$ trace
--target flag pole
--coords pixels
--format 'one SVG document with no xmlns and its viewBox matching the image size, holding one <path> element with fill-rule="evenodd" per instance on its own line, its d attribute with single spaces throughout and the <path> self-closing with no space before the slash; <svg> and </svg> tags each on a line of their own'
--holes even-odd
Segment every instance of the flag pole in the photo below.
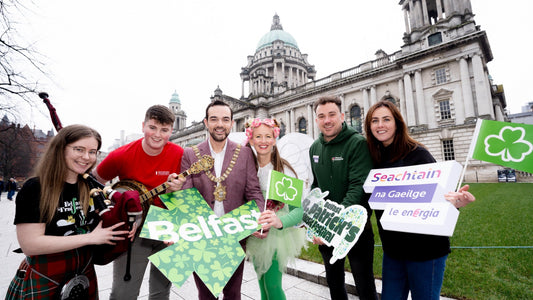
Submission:
<svg viewBox="0 0 533 300">
<path fill-rule="evenodd" d="M 476 124 L 476 126 L 474 131 L 473 136 L 465 162 L 463 168 L 459 181 L 459 182 L 456 188 L 457 192 L 461 187 L 463 180 L 468 164 L 469 158 L 472 157 L 477 141 L 479 134 L 480 128 L 483 121 L 483 119 L 478 118 Z"/>
<path fill-rule="evenodd" d="M 264 210 L 262 211 L 266 211 L 267 207 L 267 203 L 268 199 L 264 199 L 265 201 L 263 202 L 265 202 L 264 206 Z M 263 228 L 261 228 L 261 232 L 260 232 L 262 236 L 263 232 Z"/>
<path fill-rule="evenodd" d="M 461 187 L 466 170 L 468 165 L 469 157 L 468 155 L 467 155 L 462 172 L 460 177 L 459 182 L 456 188 L 456 192 L 458 192 L 458 191 Z"/>
<path fill-rule="evenodd" d="M 264 200 L 264 210 L 262 211 L 266 211 L 267 207 L 267 203 L 268 199 L 267 199 L 269 195 L 270 183 L 272 174 L 272 170 L 271 169 L 269 173 L 268 180 L 269 184 L 267 189 L 267 193 L 265 193 L 266 196 Z M 261 228 L 261 232 L 260 230 L 261 236 L 263 233 L 263 228 Z M 262 223 L 261 225 L 263 225 Z"/>
</svg>

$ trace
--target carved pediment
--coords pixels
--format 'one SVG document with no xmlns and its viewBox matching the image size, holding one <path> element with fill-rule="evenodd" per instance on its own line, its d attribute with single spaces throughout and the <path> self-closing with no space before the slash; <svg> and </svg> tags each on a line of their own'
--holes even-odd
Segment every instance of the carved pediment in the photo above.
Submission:
<svg viewBox="0 0 533 300">
<path fill-rule="evenodd" d="M 453 91 L 443 88 L 442 88 L 437 91 L 437 92 L 433 94 L 433 98 L 437 99 L 442 98 L 449 98 L 453 93 Z"/>
</svg>

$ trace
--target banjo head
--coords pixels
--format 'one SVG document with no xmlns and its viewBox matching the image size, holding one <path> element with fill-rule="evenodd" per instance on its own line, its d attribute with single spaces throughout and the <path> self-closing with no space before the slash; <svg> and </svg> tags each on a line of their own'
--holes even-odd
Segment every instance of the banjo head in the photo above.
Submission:
<svg viewBox="0 0 533 300">
<path fill-rule="evenodd" d="M 147 188 L 142 184 L 134 180 L 120 180 L 120 181 L 112 185 L 112 189 L 113 189 L 119 192 L 130 191 L 138 191 L 140 195 L 141 194 L 144 194 L 149 192 Z"/>
</svg>

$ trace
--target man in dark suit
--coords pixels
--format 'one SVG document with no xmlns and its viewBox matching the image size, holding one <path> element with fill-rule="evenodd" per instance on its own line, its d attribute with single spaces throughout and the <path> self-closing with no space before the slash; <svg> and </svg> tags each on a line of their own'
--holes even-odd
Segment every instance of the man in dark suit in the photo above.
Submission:
<svg viewBox="0 0 533 300">
<path fill-rule="evenodd" d="M 229 105 L 219 100 L 215 100 L 207 106 L 204 123 L 209 133 L 209 138 L 197 146 L 186 148 L 182 160 L 181 169 L 186 170 L 203 155 L 211 155 L 214 159 L 214 166 L 212 170 L 188 176 L 182 189 L 196 187 L 215 214 L 219 217 L 242 205 L 248 201 L 255 200 L 261 211 L 264 206 L 264 199 L 260 187 L 253 156 L 251 149 L 237 144 L 227 139 L 233 125 L 233 113 Z M 241 299 L 241 287 L 244 265 L 243 261 L 233 275 L 223 290 L 224 299 Z M 198 276 L 194 274 L 195 281 L 199 292 L 199 299 L 216 299 Z M 244 240 L 240 242 L 244 249 Z"/>
</svg>

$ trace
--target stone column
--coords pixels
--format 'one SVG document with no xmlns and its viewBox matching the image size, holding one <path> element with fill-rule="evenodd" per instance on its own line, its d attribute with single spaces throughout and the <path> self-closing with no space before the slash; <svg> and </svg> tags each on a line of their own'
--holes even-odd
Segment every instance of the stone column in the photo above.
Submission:
<svg viewBox="0 0 533 300">
<path fill-rule="evenodd" d="M 291 127 L 290 123 L 291 125 L 290 111 L 288 110 L 285 111 L 286 127 L 286 134 L 291 132 L 292 125 Z"/>
<path fill-rule="evenodd" d="M 371 105 L 375 105 L 373 104 L 377 103 L 377 99 L 376 86 L 374 85 L 373 84 L 370 88 L 370 97 Z"/>
<path fill-rule="evenodd" d="M 369 89 L 365 88 L 361 90 L 363 94 L 363 105 L 365 113 L 366 115 L 366 113 L 369 109 L 371 105 L 370 106 L 368 90 Z"/>
<path fill-rule="evenodd" d="M 291 128 L 291 132 L 296 132 L 295 125 L 295 112 L 294 108 L 290 110 L 291 124 L 290 122 Z"/>
<path fill-rule="evenodd" d="M 423 26 L 423 15 L 422 11 L 421 2 L 420 0 L 416 1 L 414 1 L 415 5 L 416 15 L 416 28 L 419 28 Z"/>
<path fill-rule="evenodd" d="M 479 54 L 474 54 L 472 58 L 472 63 L 474 74 L 475 89 L 478 111 L 478 116 L 486 115 L 490 115 L 493 119 L 494 117 L 492 105 L 492 100 L 490 94 L 486 93 L 490 90 L 486 88 L 488 84 L 485 80 L 485 75 L 482 60 Z"/>
<path fill-rule="evenodd" d="M 312 105 L 307 105 L 307 109 L 308 129 L 308 135 L 312 137 L 314 137 L 314 122 Z"/>
<path fill-rule="evenodd" d="M 341 101 L 341 105 L 340 110 L 341 113 L 345 113 L 346 109 L 345 99 L 344 94 L 342 94 L 338 95 L 338 96 Z"/>
<path fill-rule="evenodd" d="M 503 114 L 501 105 L 499 103 L 495 105 L 495 115 L 496 121 L 501 121 L 502 123 L 505 119 Z"/>
<path fill-rule="evenodd" d="M 437 20 L 441 20 L 443 17 L 443 10 L 441 5 L 441 1 L 436 1 L 437 16 L 438 16 Z"/>
<path fill-rule="evenodd" d="M 459 59 L 460 68 L 460 72 L 461 84 L 463 103 L 463 107 L 456 105 L 456 124 L 460 124 L 464 123 L 464 119 L 471 118 L 475 117 L 475 113 L 473 100 L 472 95 L 472 91 L 469 72 L 468 67 L 468 63 L 465 56 Z M 461 113 L 463 113 L 462 118 L 461 117 Z M 458 109 L 461 108 L 461 111 Z"/>
<path fill-rule="evenodd" d="M 421 70 L 419 69 L 417 70 L 416 70 L 414 75 L 415 79 L 416 96 L 416 100 L 418 115 L 419 124 L 421 125 L 424 124 L 428 124 L 427 117 L 426 102 L 424 98 L 423 86 L 421 74 Z"/>
<path fill-rule="evenodd" d="M 423 26 L 428 25 L 430 24 L 426 1 L 421 1 L 422 6 L 423 16 L 422 24 Z M 438 0 L 437 1 L 438 3 Z"/>
<path fill-rule="evenodd" d="M 409 13 L 405 6 L 404 7 L 403 9 L 404 13 L 404 18 L 405 30 L 408 35 L 410 33 L 409 18 Z"/>
<path fill-rule="evenodd" d="M 416 118 L 413 95 L 411 78 L 409 73 L 406 73 L 405 75 L 404 73 L 405 99 L 407 111 L 407 125 L 409 126 L 413 126 L 417 125 Z"/>
<path fill-rule="evenodd" d="M 408 117 L 406 105 L 405 93 L 403 79 L 400 78 L 398 81 L 398 87 L 400 100 L 400 111 L 405 121 L 407 122 Z"/>
</svg>

